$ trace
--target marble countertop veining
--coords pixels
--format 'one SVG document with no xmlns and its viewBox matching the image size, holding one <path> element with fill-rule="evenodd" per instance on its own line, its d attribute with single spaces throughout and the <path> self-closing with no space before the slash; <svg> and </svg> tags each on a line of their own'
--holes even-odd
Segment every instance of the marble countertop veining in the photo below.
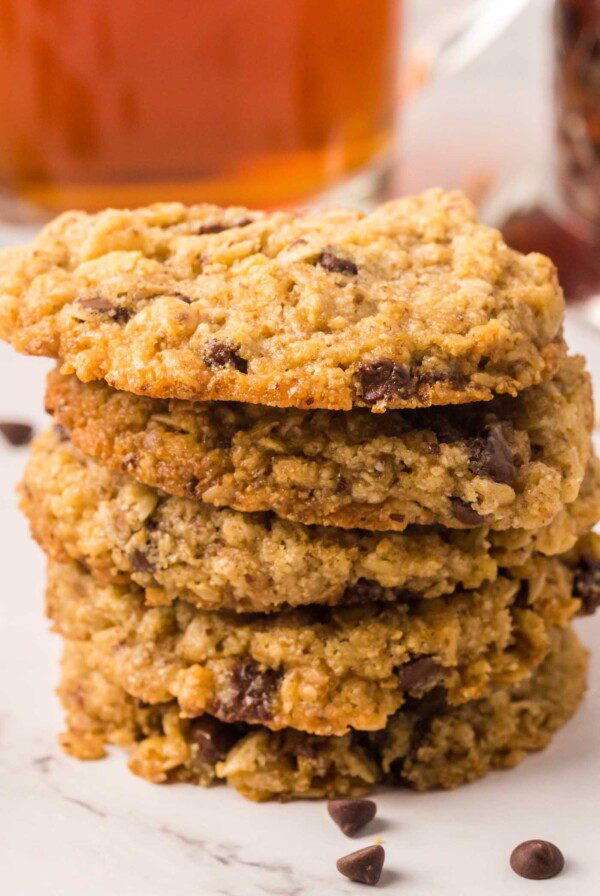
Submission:
<svg viewBox="0 0 600 896">
<path fill-rule="evenodd" d="M 509 852 L 521 840 L 537 837 L 551 839 L 563 849 L 568 863 L 561 877 L 540 886 L 561 896 L 581 896 L 600 884 L 597 832 L 600 824 L 600 617 L 583 620 L 577 625 L 587 644 L 599 646 L 592 663 L 590 692 L 575 720 L 558 734 L 549 750 L 530 758 L 514 771 L 494 774 L 480 782 L 451 793 L 421 795 L 391 790 L 378 794 L 379 816 L 363 837 L 347 840 L 329 819 L 323 803 L 252 804 L 224 786 L 205 791 L 188 785 L 154 786 L 132 776 L 119 749 L 104 761 L 81 763 L 64 755 L 56 745 L 62 717 L 53 690 L 57 679 L 58 639 L 49 634 L 43 614 L 43 560 L 17 510 L 14 487 L 25 459 L 25 450 L 0 448 L 0 533 L 3 591 L 0 610 L 0 892 L 9 896 L 164 896 L 165 892 L 185 896 L 315 896 L 358 893 L 360 888 L 338 875 L 334 861 L 341 855 L 368 844 L 373 836 L 381 837 L 388 857 L 380 886 L 385 892 L 418 896 L 520 896 L 530 884 L 514 876 L 508 865 Z M 39 429 L 45 424 L 41 404 L 43 372 L 50 363 L 20 358 L 0 345 L 1 417 L 35 420 Z M 572 319 L 568 333 L 574 347 L 587 353 L 594 373 L 600 374 L 597 334 Z"/>
</svg>

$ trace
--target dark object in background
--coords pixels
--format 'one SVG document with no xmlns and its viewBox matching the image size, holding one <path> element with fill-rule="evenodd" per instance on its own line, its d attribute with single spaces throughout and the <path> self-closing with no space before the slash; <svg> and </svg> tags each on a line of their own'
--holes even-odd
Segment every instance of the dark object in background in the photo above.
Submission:
<svg viewBox="0 0 600 896">
<path fill-rule="evenodd" d="M 519 209 L 512 214 L 501 228 L 509 245 L 524 252 L 539 251 L 550 256 L 557 266 L 567 300 L 581 300 L 600 294 L 600 2 L 596 0 L 556 0 L 554 8 L 554 74 L 556 141 L 555 168 L 556 174 L 555 197 L 550 197 L 547 206 L 542 202 L 535 207 Z"/>
<path fill-rule="evenodd" d="M 542 840 L 530 840 L 522 843 L 513 850 L 510 859 L 511 868 L 520 876 L 528 879 L 537 880 L 547 879 L 558 875 L 564 867 L 564 858 L 562 852 L 552 843 Z"/>
<path fill-rule="evenodd" d="M 0 432 L 7 443 L 14 447 L 20 447 L 29 444 L 33 436 L 33 428 L 30 424 L 14 421 L 0 421 Z"/>
<path fill-rule="evenodd" d="M 556 0 L 554 20 L 555 48 L 555 89 L 558 184 L 562 199 L 570 209 L 597 229 L 596 236 L 600 236 L 600 3 L 596 0 Z"/>
<path fill-rule="evenodd" d="M 395 141 L 395 122 L 398 109 L 397 78 L 402 7 L 398 0 L 228 0 L 122 0 L 0 0 L 0 178 L 4 215 L 47 215 L 71 208 L 134 207 L 156 201 L 211 202 L 259 207 L 302 202 L 357 177 L 379 183 L 386 175 Z"/>
</svg>

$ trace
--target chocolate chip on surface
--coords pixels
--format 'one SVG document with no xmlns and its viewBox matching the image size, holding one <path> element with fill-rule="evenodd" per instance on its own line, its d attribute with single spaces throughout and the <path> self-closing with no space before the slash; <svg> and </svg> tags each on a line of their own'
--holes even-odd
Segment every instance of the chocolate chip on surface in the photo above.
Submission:
<svg viewBox="0 0 600 896">
<path fill-rule="evenodd" d="M 466 502 L 459 498 L 455 497 L 451 499 L 452 513 L 457 520 L 467 526 L 472 527 L 480 525 L 485 521 L 485 517 L 480 514 Z"/>
<path fill-rule="evenodd" d="M 218 708 L 219 715 L 227 722 L 242 721 L 254 722 L 270 720 L 273 716 L 273 699 L 277 690 L 280 677 L 275 670 L 268 668 L 261 669 L 260 665 L 253 660 L 248 659 L 237 663 L 233 670 L 230 683 L 230 689 L 227 700 L 222 702 Z"/>
<path fill-rule="evenodd" d="M 204 361 L 209 368 L 216 369 L 227 367 L 233 367 L 242 373 L 247 373 L 248 362 L 239 355 L 239 346 L 237 346 L 215 340 L 210 343 L 204 356 Z"/>
<path fill-rule="evenodd" d="M 357 265 L 349 259 L 338 256 L 330 250 L 324 250 L 317 260 L 317 264 L 329 272 L 336 273 L 340 273 L 350 275 L 355 275 L 359 272 Z"/>
<path fill-rule="evenodd" d="M 386 853 L 381 845 L 373 845 L 344 856 L 337 861 L 336 866 L 340 873 L 351 880 L 373 886 L 379 882 Z"/>
<path fill-rule="evenodd" d="M 472 465 L 474 472 L 491 479 L 495 482 L 512 485 L 516 475 L 516 467 L 513 455 L 500 424 L 493 424 L 489 429 L 486 439 L 475 439 L 474 444 Z"/>
<path fill-rule="evenodd" d="M 402 690 L 410 691 L 423 686 L 430 684 L 441 670 L 442 666 L 432 657 L 425 655 L 414 658 L 398 668 L 399 685 Z"/>
<path fill-rule="evenodd" d="M 592 615 L 600 605 L 600 561 L 589 561 L 584 559 L 580 561 L 579 568 L 574 576 L 573 595 L 581 601 L 580 615 Z"/>
<path fill-rule="evenodd" d="M 564 866 L 564 858 L 562 852 L 552 843 L 542 840 L 530 840 L 522 843 L 513 850 L 510 859 L 510 865 L 513 871 L 520 876 L 528 879 L 539 880 L 551 878 L 559 874 Z"/>
<path fill-rule="evenodd" d="M 337 799 L 328 801 L 327 810 L 331 818 L 346 836 L 353 836 L 376 816 L 377 807 L 374 801 L 366 799 Z"/>
<path fill-rule="evenodd" d="M 212 764 L 224 759 L 241 736 L 240 731 L 233 725 L 224 723 L 210 715 L 203 715 L 193 720 L 190 725 L 189 740 L 197 749 L 199 757 Z"/>
<path fill-rule="evenodd" d="M 33 436 L 34 429 L 30 424 L 14 421 L 5 420 L 0 422 L 0 432 L 7 443 L 13 447 L 20 447 L 29 444 Z"/>
<path fill-rule="evenodd" d="M 407 366 L 386 358 L 371 362 L 359 362 L 356 375 L 361 398 L 368 404 L 373 404 L 389 401 L 398 397 L 407 399 L 416 393 L 416 385 Z"/>
</svg>

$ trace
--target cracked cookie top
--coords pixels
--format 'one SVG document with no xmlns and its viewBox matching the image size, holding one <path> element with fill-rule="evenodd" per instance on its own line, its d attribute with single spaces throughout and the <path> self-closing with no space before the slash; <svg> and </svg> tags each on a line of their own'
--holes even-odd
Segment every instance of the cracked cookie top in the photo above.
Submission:
<svg viewBox="0 0 600 896">
<path fill-rule="evenodd" d="M 95 215 L 67 212 L 45 228 L 31 245 L 0 252 L 0 335 L 24 353 L 61 358 L 64 372 L 74 372 L 83 381 L 102 379 L 119 389 L 160 398 L 239 401 L 273 406 L 346 410 L 358 404 L 374 411 L 486 400 L 498 393 L 513 394 L 552 375 L 565 352 L 562 338 L 563 298 L 552 262 L 537 253 L 525 256 L 507 247 L 499 233 L 478 223 L 473 206 L 460 193 L 431 190 L 418 196 L 392 201 L 369 213 L 342 209 L 313 214 L 251 212 L 245 209 L 163 203 L 135 210 L 107 210 Z"/>
</svg>

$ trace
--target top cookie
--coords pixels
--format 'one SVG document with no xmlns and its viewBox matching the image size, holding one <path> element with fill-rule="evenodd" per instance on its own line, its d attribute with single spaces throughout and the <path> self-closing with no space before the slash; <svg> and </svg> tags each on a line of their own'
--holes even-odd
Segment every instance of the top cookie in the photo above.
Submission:
<svg viewBox="0 0 600 896">
<path fill-rule="evenodd" d="M 460 193 L 431 190 L 416 197 L 389 202 L 368 215 L 353 210 L 333 210 L 318 214 L 266 213 L 204 205 L 159 204 L 131 211 L 107 210 L 98 214 L 66 213 L 47 226 L 30 246 L 0 252 L 0 335 L 22 352 L 61 358 L 64 372 L 74 372 L 83 381 L 104 379 L 118 389 L 161 398 L 238 401 L 285 407 L 347 410 L 358 404 L 376 411 L 491 399 L 496 392 L 513 394 L 552 375 L 565 352 L 561 331 L 563 299 L 552 262 L 538 254 L 523 255 L 508 248 L 498 232 L 478 224 L 473 206 Z"/>
</svg>

